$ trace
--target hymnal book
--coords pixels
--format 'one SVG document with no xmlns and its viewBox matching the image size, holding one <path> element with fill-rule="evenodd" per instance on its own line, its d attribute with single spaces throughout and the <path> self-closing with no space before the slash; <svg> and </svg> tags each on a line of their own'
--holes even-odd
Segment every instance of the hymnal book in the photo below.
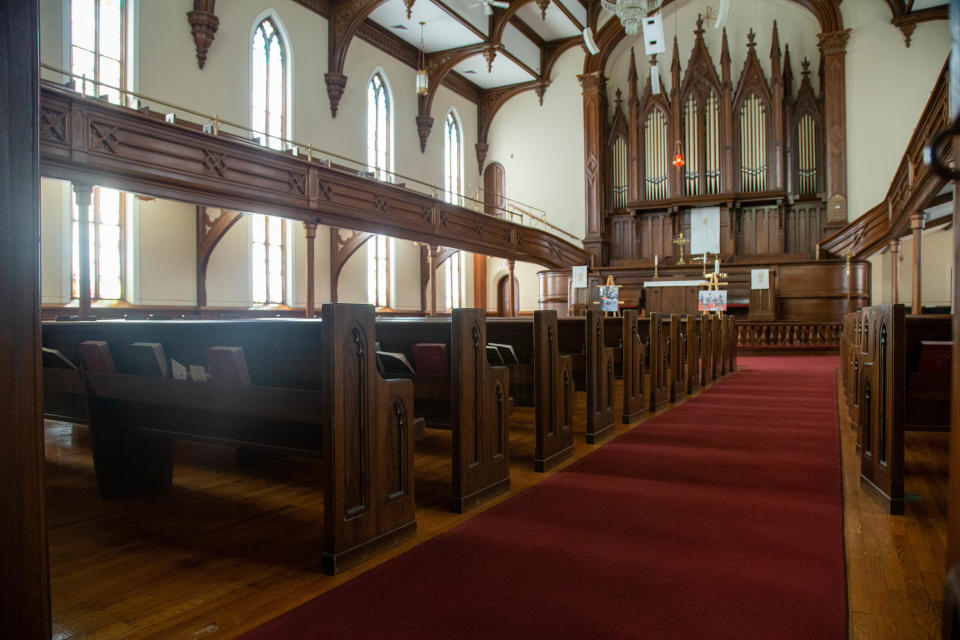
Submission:
<svg viewBox="0 0 960 640">
<path fill-rule="evenodd" d="M 135 373 L 142 376 L 161 377 L 167 378 L 168 374 L 168 367 L 167 360 L 162 343 L 135 342 L 131 344 L 130 347 Z"/>
<path fill-rule="evenodd" d="M 408 376 L 416 373 L 406 357 L 403 353 L 394 352 L 376 351 L 378 372 L 384 377 L 395 376 Z"/>
<path fill-rule="evenodd" d="M 952 349 L 953 345 L 952 341 L 943 341 L 921 340 L 922 347 L 918 370 L 919 373 L 940 373 L 949 375 L 951 371 L 952 359 Z"/>
<path fill-rule="evenodd" d="M 76 369 L 77 367 L 63 355 L 60 351 L 42 346 L 42 366 L 46 368 L 69 369 Z"/>
<path fill-rule="evenodd" d="M 486 345 L 495 347 L 499 353 L 502 359 L 504 364 L 518 364 L 519 360 L 512 345 L 506 344 L 488 342 Z"/>
<path fill-rule="evenodd" d="M 250 385 L 251 382 L 245 360 L 242 347 L 230 346 L 215 346 L 207 349 L 206 354 L 210 381 L 225 384 Z"/>
<path fill-rule="evenodd" d="M 195 382 L 207 382 L 209 378 L 205 367 L 201 365 L 189 365 L 190 379 Z"/>
<path fill-rule="evenodd" d="M 420 343 L 412 345 L 414 364 L 417 374 L 422 375 L 449 375 L 450 370 L 446 344 L 442 343 Z"/>
<path fill-rule="evenodd" d="M 109 343 L 105 341 L 84 341 L 79 344 L 79 348 L 81 359 L 85 367 L 88 371 L 102 373 L 116 373 L 116 369 L 112 357 L 110 350 Z"/>
<path fill-rule="evenodd" d="M 176 380 L 188 380 L 188 372 L 187 367 L 171 357 L 170 365 L 171 363 L 171 377 Z"/>
<path fill-rule="evenodd" d="M 499 350 L 494 345 L 488 344 L 486 347 L 487 360 L 490 365 L 498 366 L 502 366 L 506 364 Z"/>
</svg>

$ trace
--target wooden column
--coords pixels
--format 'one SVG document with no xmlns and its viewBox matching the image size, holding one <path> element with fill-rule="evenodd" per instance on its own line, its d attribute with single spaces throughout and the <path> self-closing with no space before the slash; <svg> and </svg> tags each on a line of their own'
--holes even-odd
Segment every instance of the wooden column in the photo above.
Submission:
<svg viewBox="0 0 960 640">
<path fill-rule="evenodd" d="M 579 75 L 583 98 L 585 159 L 585 223 L 586 235 L 583 241 L 584 249 L 592 253 L 594 265 L 604 265 L 606 258 L 603 213 L 603 187 L 605 183 L 603 170 L 604 146 L 607 115 L 606 80 L 601 71 Z"/>
<path fill-rule="evenodd" d="M 846 30 L 819 34 L 819 46 L 824 57 L 824 116 L 826 151 L 826 185 L 828 197 L 827 224 L 838 228 L 847 223 L 846 170 L 845 58 L 845 49 L 851 30 Z"/>
<path fill-rule="evenodd" d="M 516 311 L 515 288 L 515 276 L 514 272 L 515 268 L 515 261 L 511 259 L 512 260 L 508 260 L 508 301 L 509 299 L 508 312 L 510 317 L 514 317 L 517 315 Z"/>
<path fill-rule="evenodd" d="M 912 314 L 922 314 L 922 286 L 921 277 L 922 255 L 922 234 L 924 227 L 925 221 L 923 212 L 914 212 L 910 214 L 910 220 L 913 237 L 913 277 L 912 300 Z"/>
<path fill-rule="evenodd" d="M 474 254 L 474 308 L 487 309 L 487 256 L 479 254 Z"/>
<path fill-rule="evenodd" d="M 306 318 L 313 318 L 315 311 L 315 251 L 316 223 L 308 223 L 304 222 L 304 227 L 306 242 Z"/>
<path fill-rule="evenodd" d="M 78 247 L 79 257 L 78 290 L 79 316 L 85 318 L 91 315 L 90 275 L 89 234 L 89 209 L 92 199 L 92 186 L 74 183 L 73 187 L 78 208 Z"/>
<path fill-rule="evenodd" d="M 44 457 L 40 365 L 40 191 L 38 139 L 39 117 L 39 84 L 38 2 L 0 2 L 0 94 L 0 129 L 5 133 L 0 149 L 0 269 L 0 365 L 0 412 L 3 428 L 3 443 L 0 450 L 0 554 L 0 637 L 33 640 L 50 638 L 51 630 L 48 563 L 44 495 Z"/>
<path fill-rule="evenodd" d="M 900 240 L 897 238 L 889 240 L 889 248 L 891 259 L 891 304 L 897 304 L 899 296 L 899 280 Z"/>
<path fill-rule="evenodd" d="M 436 300 L 437 296 L 436 283 L 436 263 L 438 248 L 428 244 L 428 267 L 430 287 L 430 297 L 429 316 L 437 316 L 436 307 Z"/>
</svg>

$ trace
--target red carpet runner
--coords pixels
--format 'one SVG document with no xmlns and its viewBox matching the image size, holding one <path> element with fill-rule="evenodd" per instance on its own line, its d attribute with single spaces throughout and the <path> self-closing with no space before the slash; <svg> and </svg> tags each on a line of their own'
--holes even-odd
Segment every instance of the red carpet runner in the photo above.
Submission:
<svg viewBox="0 0 960 640">
<path fill-rule="evenodd" d="M 531 489 L 243 636 L 244 640 L 302 638 L 519 638 L 632 638 L 841 639 L 846 637 L 846 599 L 842 529 L 842 493 L 834 370 L 840 363 L 836 357 L 741 358 L 742 369 L 696 398 L 641 425 Z"/>
</svg>

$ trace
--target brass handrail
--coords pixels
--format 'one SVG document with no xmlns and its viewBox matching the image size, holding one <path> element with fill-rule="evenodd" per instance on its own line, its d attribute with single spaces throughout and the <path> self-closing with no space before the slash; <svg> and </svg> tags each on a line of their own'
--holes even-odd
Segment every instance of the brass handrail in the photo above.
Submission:
<svg viewBox="0 0 960 640">
<path fill-rule="evenodd" d="M 265 148 L 283 153 L 296 148 L 298 156 L 301 148 L 305 149 L 308 161 L 312 162 L 314 153 L 330 158 L 358 165 L 365 174 L 372 174 L 372 178 L 382 182 L 398 182 L 394 180 L 382 180 L 377 176 L 384 174 L 428 188 L 433 199 L 439 193 L 453 196 L 450 200 L 470 203 L 476 212 L 487 215 L 483 209 L 484 203 L 480 200 L 461 193 L 456 193 L 412 177 L 389 170 L 376 168 L 372 169 L 364 162 L 316 147 L 310 144 L 271 134 L 212 115 L 133 91 L 115 86 L 41 62 L 40 68 L 65 76 L 81 80 L 83 84 L 79 93 L 86 96 L 86 84 L 91 82 L 94 86 L 116 91 L 122 96 L 136 98 L 140 109 L 139 101 L 145 101 L 192 115 L 210 121 L 213 135 L 218 135 L 220 126 L 225 126 L 281 142 L 288 147 L 281 150 Z M 529 217 L 579 242 L 576 236 L 542 219 L 528 213 Z M 119 107 L 134 108 L 130 105 L 120 103 Z"/>
</svg>

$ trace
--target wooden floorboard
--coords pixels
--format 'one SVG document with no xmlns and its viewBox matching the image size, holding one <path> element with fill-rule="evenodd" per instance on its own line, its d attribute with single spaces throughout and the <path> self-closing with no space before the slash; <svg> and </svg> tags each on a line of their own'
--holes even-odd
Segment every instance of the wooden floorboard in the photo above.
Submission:
<svg viewBox="0 0 960 640">
<path fill-rule="evenodd" d="M 903 516 L 890 516 L 885 503 L 877 494 L 860 487 L 860 462 L 856 452 L 856 432 L 850 430 L 841 386 L 838 380 L 844 495 L 844 514 L 850 639 L 895 639 L 906 640 L 939 638 L 940 634 L 946 558 L 946 519 L 949 433 L 907 432 L 906 437 L 906 465 L 905 488 L 910 497 Z"/>
<path fill-rule="evenodd" d="M 405 544 L 337 577 L 320 573 L 322 502 L 320 467 L 315 461 L 290 457 L 239 471 L 231 448 L 177 442 L 174 488 L 164 495 L 101 501 L 96 495 L 88 429 L 55 422 L 46 422 L 48 517 L 55 638 L 152 639 L 229 639 L 456 525 L 551 475 L 533 473 L 533 411 L 518 407 L 511 422 L 511 491 L 464 516 L 448 512 L 450 434 L 432 430 L 416 447 L 417 536 Z M 907 490 L 919 499 L 908 503 L 904 517 L 891 518 L 880 501 L 859 486 L 859 462 L 855 452 L 855 433 L 850 431 L 840 403 L 850 638 L 933 638 L 939 635 L 946 543 L 947 434 L 914 432 L 907 435 Z M 583 441 L 583 394 L 578 394 L 575 460 L 595 450 Z M 629 428 L 617 424 L 616 436 Z"/>
</svg>

